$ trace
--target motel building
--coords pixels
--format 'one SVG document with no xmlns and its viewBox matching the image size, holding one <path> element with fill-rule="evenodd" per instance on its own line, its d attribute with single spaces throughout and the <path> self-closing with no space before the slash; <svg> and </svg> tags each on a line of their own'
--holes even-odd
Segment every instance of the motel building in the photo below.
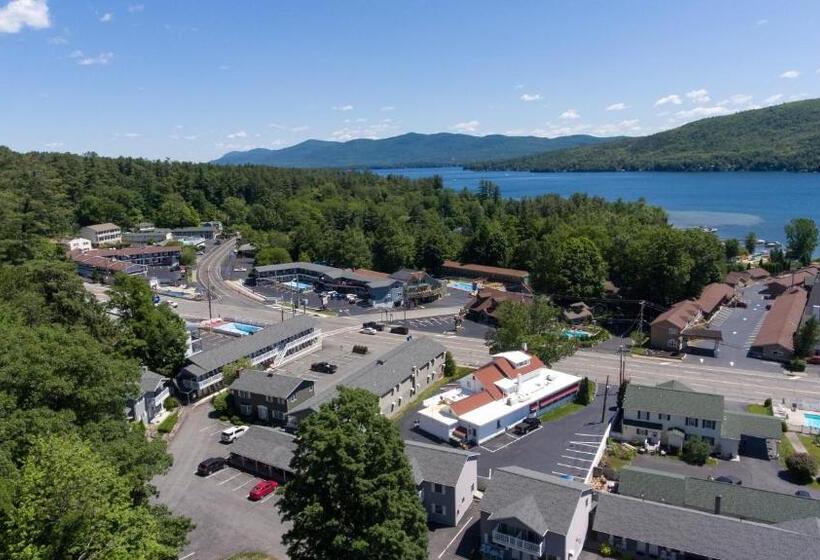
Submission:
<svg viewBox="0 0 820 560">
<path fill-rule="evenodd" d="M 581 378 L 547 368 L 539 358 L 522 351 L 512 351 L 494 355 L 491 361 L 460 380 L 460 386 L 424 401 L 424 407 L 417 414 L 416 420 L 420 429 L 444 441 L 455 440 L 480 444 L 504 432 L 529 417 L 538 416 L 573 399 L 578 390 Z"/>
</svg>

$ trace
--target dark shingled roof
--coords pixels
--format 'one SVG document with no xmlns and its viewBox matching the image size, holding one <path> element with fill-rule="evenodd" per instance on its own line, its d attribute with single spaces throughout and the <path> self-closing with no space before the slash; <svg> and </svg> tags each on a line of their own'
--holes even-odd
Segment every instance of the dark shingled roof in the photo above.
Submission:
<svg viewBox="0 0 820 560">
<path fill-rule="evenodd" d="M 424 481 L 442 484 L 446 486 L 455 487 L 465 464 L 470 458 L 478 456 L 478 454 L 443 446 L 411 441 L 405 441 L 405 451 L 411 465 L 416 483 L 419 484 Z"/>
<path fill-rule="evenodd" d="M 741 435 L 769 439 L 780 439 L 782 436 L 781 421 L 771 416 L 741 412 L 735 412 L 727 411 L 724 415 L 723 421 L 721 425 L 721 436 L 730 439 L 739 440 Z"/>
<path fill-rule="evenodd" d="M 585 492 L 591 492 L 590 488 L 583 484 L 519 467 L 503 467 L 495 470 L 480 505 L 481 511 L 490 514 L 491 519 L 498 520 L 509 518 L 516 519 L 540 535 L 545 535 L 548 531 L 560 535 L 566 535 L 579 502 Z"/>
<path fill-rule="evenodd" d="M 812 500 L 791 495 L 703 479 L 682 476 L 654 470 L 635 467 L 628 467 L 620 471 L 619 490 L 621 494 L 658 502 L 686 507 L 708 512 L 714 512 L 716 496 L 721 495 L 721 515 L 769 523 L 774 523 L 814 517 L 820 517 L 820 500 Z"/>
<path fill-rule="evenodd" d="M 787 521 L 776 524 L 777 527 L 815 537 L 820 539 L 820 517 L 812 517 L 814 518 L 809 518 Z"/>
<path fill-rule="evenodd" d="M 153 392 L 160 383 L 167 380 L 167 378 L 144 367 L 141 370 L 140 380 L 139 382 L 140 394 L 144 394 L 148 392 Z"/>
<path fill-rule="evenodd" d="M 244 434 L 236 439 L 229 449 L 231 454 L 251 459 L 276 468 L 290 472 L 290 462 L 296 447 L 295 438 L 289 434 L 269 428 L 254 425 Z"/>
<path fill-rule="evenodd" d="M 745 521 L 615 494 L 601 493 L 598 498 L 593 525 L 595 531 L 712 558 L 724 560 L 771 560 L 775 558 L 788 558 L 792 560 L 816 560 L 820 539 L 771 525 Z"/>
<path fill-rule="evenodd" d="M 308 383 L 313 384 L 313 381 L 286 375 L 264 371 L 249 369 L 243 369 L 239 377 L 230 385 L 230 390 L 245 391 L 256 394 L 284 399 L 288 398 L 302 383 Z"/>
<path fill-rule="evenodd" d="M 666 386 L 653 386 L 630 383 L 627 388 L 624 400 L 624 409 L 658 412 L 674 415 L 686 416 L 721 421 L 724 415 L 724 397 L 719 395 L 691 391 L 687 388 L 683 390 Z"/>
</svg>

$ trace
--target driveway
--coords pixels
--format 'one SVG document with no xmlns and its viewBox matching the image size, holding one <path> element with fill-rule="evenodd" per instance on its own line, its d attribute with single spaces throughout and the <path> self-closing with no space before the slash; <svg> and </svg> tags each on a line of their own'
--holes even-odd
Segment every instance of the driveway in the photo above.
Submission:
<svg viewBox="0 0 820 560">
<path fill-rule="evenodd" d="M 474 501 L 465 513 L 460 522 L 456 527 L 437 526 L 428 528 L 428 560 L 444 560 L 465 559 L 475 558 L 474 552 L 480 545 L 480 511 L 479 502 Z"/>
<path fill-rule="evenodd" d="M 219 443 L 219 433 L 226 425 L 209 417 L 210 403 L 205 403 L 195 408 L 186 408 L 180 427 L 169 445 L 169 452 L 173 455 L 174 463 L 169 472 L 152 480 L 159 493 L 157 501 L 167 505 L 176 513 L 190 517 L 196 526 L 189 534 L 189 541 L 179 558 L 187 560 L 221 560 L 241 551 L 262 551 L 280 558 L 287 558 L 280 538 L 287 529 L 280 519 L 276 506 L 277 496 L 273 495 L 259 502 L 252 502 L 247 499 L 248 492 L 258 479 L 235 469 L 227 468 L 203 479 L 195 474 L 196 467 L 205 457 L 228 456 L 229 446 Z"/>
</svg>

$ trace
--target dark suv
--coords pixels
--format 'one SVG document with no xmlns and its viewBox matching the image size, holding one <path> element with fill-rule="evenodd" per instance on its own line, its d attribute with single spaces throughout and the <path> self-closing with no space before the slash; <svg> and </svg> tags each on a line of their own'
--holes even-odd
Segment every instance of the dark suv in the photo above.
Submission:
<svg viewBox="0 0 820 560">
<path fill-rule="evenodd" d="M 390 329 L 390 333 L 395 334 L 405 335 L 409 334 L 409 328 L 406 326 L 395 326 Z"/>
<path fill-rule="evenodd" d="M 372 328 L 378 331 L 383 331 L 384 329 L 384 325 L 380 323 L 374 321 L 371 321 L 363 323 L 363 328 Z"/>
<path fill-rule="evenodd" d="M 226 464 L 226 459 L 221 457 L 215 457 L 206 459 L 199 464 L 197 470 L 197 474 L 201 476 L 208 476 L 224 468 Z"/>
<path fill-rule="evenodd" d="M 522 422 L 515 426 L 513 430 L 514 434 L 519 435 L 523 435 L 538 428 L 541 424 L 541 420 L 538 418 L 525 418 Z"/>
<path fill-rule="evenodd" d="M 337 365 L 325 361 L 321 362 L 314 363 L 310 366 L 311 371 L 332 374 L 337 371 Z"/>
</svg>

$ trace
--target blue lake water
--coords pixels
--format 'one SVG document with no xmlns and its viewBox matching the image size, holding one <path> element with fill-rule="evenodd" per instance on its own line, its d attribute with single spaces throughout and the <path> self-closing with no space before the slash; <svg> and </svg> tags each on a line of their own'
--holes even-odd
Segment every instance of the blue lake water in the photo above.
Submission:
<svg viewBox="0 0 820 560">
<path fill-rule="evenodd" d="M 480 180 L 487 179 L 499 185 L 503 196 L 513 198 L 530 197 L 553 192 L 565 196 L 578 192 L 614 200 L 620 199 L 632 201 L 641 198 L 668 211 L 671 224 L 681 227 L 708 226 L 718 228 L 718 235 L 723 238 L 743 238 L 750 230 L 765 240 L 785 242 L 784 225 L 794 217 L 810 217 L 820 224 L 820 174 L 773 172 L 680 173 L 668 172 L 542 173 L 516 172 L 475 172 L 455 167 L 439 168 L 377 169 L 372 171 L 381 175 L 398 174 L 413 178 L 441 175 L 447 188 L 476 190 Z"/>
</svg>

